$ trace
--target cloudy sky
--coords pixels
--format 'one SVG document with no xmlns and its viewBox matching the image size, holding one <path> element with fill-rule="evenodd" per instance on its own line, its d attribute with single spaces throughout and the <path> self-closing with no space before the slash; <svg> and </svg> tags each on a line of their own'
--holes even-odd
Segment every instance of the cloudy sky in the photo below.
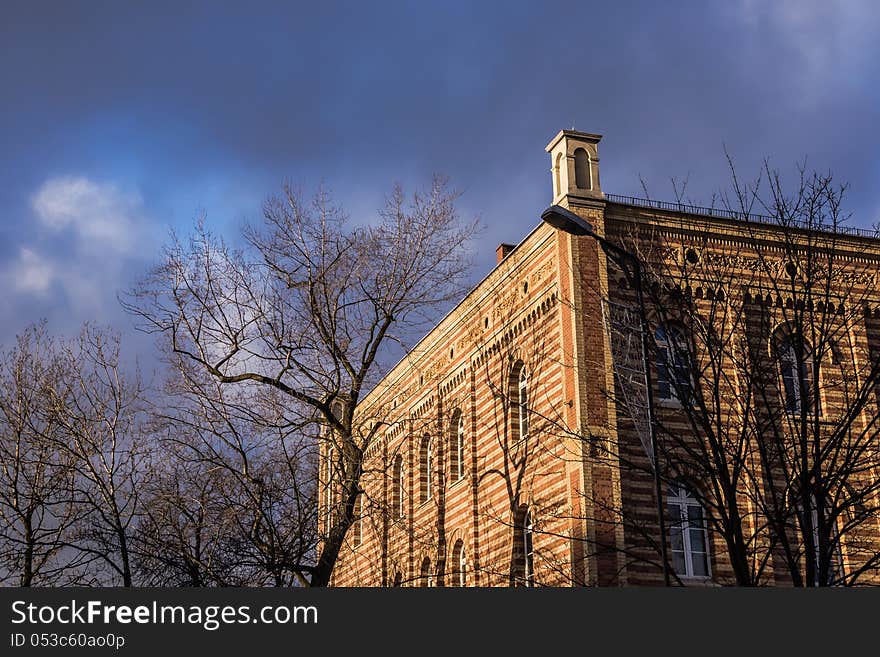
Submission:
<svg viewBox="0 0 880 657">
<path fill-rule="evenodd" d="M 729 182 L 723 151 L 725 145 L 742 172 L 751 173 L 764 157 L 785 170 L 801 159 L 851 184 L 848 207 L 856 225 L 869 226 L 880 218 L 880 7 L 876 2 L 728 0 L 724 2 L 446 2 L 311 2 L 211 4 L 176 3 L 4 2 L 0 5 L 0 343 L 7 344 L 29 322 L 46 317 L 55 331 L 70 332 L 86 319 L 110 323 L 131 336 L 131 320 L 120 311 L 116 296 L 153 262 L 171 227 L 184 231 L 201 211 L 217 229 L 231 233 L 245 220 L 258 218 L 262 200 L 288 179 L 308 190 L 324 180 L 352 215 L 372 216 L 394 181 L 410 189 L 427 184 L 433 172 L 446 174 L 462 193 L 461 212 L 481 218 L 486 227 L 478 242 L 476 277 L 491 268 L 496 244 L 521 240 L 550 200 L 549 161 L 544 146 L 561 127 L 601 133 L 601 182 L 605 192 L 641 195 L 640 176 L 654 198 L 672 198 L 670 177 L 689 178 L 689 196 L 703 202 Z"/>
</svg>

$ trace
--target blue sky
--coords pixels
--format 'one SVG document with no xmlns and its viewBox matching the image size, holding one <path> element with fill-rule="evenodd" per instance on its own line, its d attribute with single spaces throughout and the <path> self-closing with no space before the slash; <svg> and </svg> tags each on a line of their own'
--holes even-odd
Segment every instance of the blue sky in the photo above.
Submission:
<svg viewBox="0 0 880 657">
<path fill-rule="evenodd" d="M 145 351 L 149 342 L 132 334 L 131 321 L 119 308 L 116 295 L 155 261 L 171 227 L 184 232 L 201 211 L 217 229 L 232 234 L 242 221 L 259 218 L 260 204 L 288 178 L 308 191 L 323 180 L 352 215 L 372 217 L 394 181 L 410 189 L 427 184 L 433 172 L 444 173 L 462 193 L 461 213 L 481 218 L 486 227 L 477 244 L 475 278 L 489 270 L 499 241 L 517 242 L 533 227 L 550 199 L 549 161 L 543 147 L 561 127 L 601 133 L 601 182 L 605 192 L 641 195 L 640 175 L 654 198 L 672 199 L 670 177 L 689 178 L 689 197 L 704 202 L 730 182 L 722 149 L 726 145 L 741 173 L 751 175 L 764 157 L 787 172 L 800 159 L 851 184 L 848 205 L 856 225 L 869 226 L 880 219 L 880 9 L 873 1 L 581 2 L 558 2 L 196 3 L 3 2 L 0 10 L 0 342 L 6 346 L 27 323 L 46 317 L 55 331 L 70 332 L 86 319 L 113 324 Z"/>
</svg>

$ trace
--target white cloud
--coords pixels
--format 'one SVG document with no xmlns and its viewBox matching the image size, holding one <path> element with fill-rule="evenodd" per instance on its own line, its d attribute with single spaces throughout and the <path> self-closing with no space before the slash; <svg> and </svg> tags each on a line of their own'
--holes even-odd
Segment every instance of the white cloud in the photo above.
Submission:
<svg viewBox="0 0 880 657">
<path fill-rule="evenodd" d="M 80 246 L 89 250 L 110 248 L 123 253 L 131 252 L 137 244 L 138 227 L 142 201 L 139 195 L 124 193 L 113 184 L 97 183 L 83 177 L 61 177 L 47 180 L 32 198 L 32 206 L 40 222 L 55 233 L 69 228 L 73 230 L 80 241 Z"/>
<path fill-rule="evenodd" d="M 50 178 L 38 187 L 30 197 L 32 216 L 23 217 L 16 244 L 6 251 L 9 255 L 0 262 L 0 315 L 16 319 L 0 329 L 0 342 L 7 340 L 9 332 L 18 330 L 18 317 L 23 322 L 42 317 L 50 319 L 59 331 L 73 330 L 85 320 L 119 323 L 124 315 L 117 301 L 117 294 L 131 284 L 136 276 L 145 270 L 147 261 L 156 256 L 157 237 L 145 212 L 141 195 L 110 182 L 98 182 L 82 176 Z"/>
<path fill-rule="evenodd" d="M 18 259 L 9 270 L 9 275 L 14 289 L 20 292 L 42 294 L 47 292 L 52 282 L 54 275 L 53 267 L 47 259 L 28 248 L 21 246 Z"/>
</svg>

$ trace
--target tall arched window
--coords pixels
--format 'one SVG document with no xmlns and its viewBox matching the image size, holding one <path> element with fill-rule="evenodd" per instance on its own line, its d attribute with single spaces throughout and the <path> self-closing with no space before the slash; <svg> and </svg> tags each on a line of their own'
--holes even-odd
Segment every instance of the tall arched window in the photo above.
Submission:
<svg viewBox="0 0 880 657">
<path fill-rule="evenodd" d="M 430 436 L 425 435 L 422 439 L 420 454 L 420 502 L 424 502 L 431 499 L 433 492 L 433 446 Z"/>
<path fill-rule="evenodd" d="M 518 389 L 519 425 L 519 433 L 520 439 L 528 438 L 529 433 L 529 419 L 528 392 L 527 377 L 525 368 L 522 368 L 519 376 Z"/>
<path fill-rule="evenodd" d="M 810 506 L 808 516 L 804 511 L 802 500 L 796 499 L 795 506 L 798 523 L 804 548 L 803 552 L 804 560 L 811 559 L 813 572 L 811 585 L 816 586 L 825 586 L 832 585 L 838 581 L 844 573 L 844 566 L 840 544 L 841 538 L 839 530 L 834 520 L 828 518 L 828 510 L 824 509 L 822 514 L 824 523 L 820 523 L 820 515 L 817 500 L 815 494 L 810 494 L 808 502 Z M 808 551 L 807 540 L 808 535 L 812 544 L 812 551 Z M 823 558 L 824 554 L 829 554 L 828 562 L 823 564 Z M 821 572 L 823 565 L 826 570 L 824 577 Z M 804 572 L 805 577 L 807 571 L 805 563 Z M 825 524 L 824 531 L 820 524 Z M 826 545 L 823 551 L 823 541 Z"/>
<path fill-rule="evenodd" d="M 420 583 L 422 587 L 434 587 L 434 580 L 431 561 L 427 556 L 422 560 L 420 576 L 421 574 Z"/>
<path fill-rule="evenodd" d="M 590 157 L 584 148 L 579 148 L 574 151 L 575 169 L 575 176 L 576 188 L 581 189 L 588 190 L 592 189 L 591 172 L 591 166 Z"/>
<path fill-rule="evenodd" d="M 398 518 L 403 518 L 405 514 L 405 483 L 402 455 L 398 454 L 395 458 L 392 470 L 392 509 L 393 517 Z"/>
<path fill-rule="evenodd" d="M 562 153 L 559 153 L 556 158 L 555 165 L 555 182 L 556 194 L 558 197 L 561 193 L 561 177 L 563 157 Z"/>
<path fill-rule="evenodd" d="M 674 400 L 685 401 L 691 392 L 691 382 L 690 361 L 688 345 L 683 332 L 675 326 L 663 325 L 657 328 L 655 332 L 655 341 L 657 352 L 656 364 L 658 396 L 660 400 Z"/>
<path fill-rule="evenodd" d="M 814 394 L 812 353 L 806 341 L 801 340 L 795 335 L 790 334 L 779 336 L 776 341 L 776 353 L 782 385 L 783 401 L 785 410 L 790 413 L 799 414 L 803 407 L 812 412 L 814 405 Z M 817 398 L 815 408 L 819 406 Z"/>
<path fill-rule="evenodd" d="M 452 586 L 466 587 L 466 558 L 463 541 L 459 538 L 454 545 L 452 553 L 452 564 L 453 569 Z"/>
<path fill-rule="evenodd" d="M 515 364 L 511 371 L 509 390 L 509 397 L 511 409 L 512 432 L 514 440 L 521 440 L 527 438 L 529 434 L 529 422 L 528 385 L 527 374 L 524 364 L 520 361 Z"/>
<path fill-rule="evenodd" d="M 534 586 L 534 544 L 533 521 L 531 512 L 526 510 L 523 517 L 521 526 L 523 557 L 523 581 L 524 585 L 529 587 Z"/>
<path fill-rule="evenodd" d="M 669 527 L 670 553 L 674 570 L 679 575 L 689 577 L 709 577 L 708 541 L 707 530 L 703 509 L 693 494 L 685 485 L 677 483 L 667 489 L 667 505 L 670 523 Z"/>
<path fill-rule="evenodd" d="M 464 420 L 463 415 L 460 410 L 455 410 L 452 415 L 450 425 L 450 448 L 449 452 L 450 460 L 451 474 L 453 481 L 456 481 L 464 476 L 464 443 L 465 439 L 464 432 Z"/>
<path fill-rule="evenodd" d="M 400 571 L 399 570 L 395 572 L 393 580 L 393 586 L 396 587 L 401 587 L 402 585 L 402 575 Z"/>
</svg>

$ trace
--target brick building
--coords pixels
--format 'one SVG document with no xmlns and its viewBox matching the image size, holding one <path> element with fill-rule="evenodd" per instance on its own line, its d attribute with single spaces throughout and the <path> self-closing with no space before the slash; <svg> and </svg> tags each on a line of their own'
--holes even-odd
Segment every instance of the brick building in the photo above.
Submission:
<svg viewBox="0 0 880 657">
<path fill-rule="evenodd" d="M 633 284 L 592 237 L 577 237 L 540 222 L 517 246 L 500 245 L 497 266 L 381 381 L 359 406 L 360 415 L 381 418 L 384 437 L 367 450 L 358 514 L 334 575 L 335 586 L 627 585 L 663 583 L 658 512 L 663 510 L 668 568 L 675 584 L 734 584 L 738 565 L 733 563 L 706 496 L 693 494 L 700 473 L 689 482 L 679 477 L 686 469 L 668 447 L 661 466 L 678 468 L 675 478 L 665 473 L 661 487 L 653 477 L 644 423 L 645 403 L 615 376 L 630 338 L 609 319 L 614 308 L 634 308 Z M 599 181 L 598 135 L 565 130 L 550 142 L 553 201 L 589 221 L 596 233 L 637 253 L 656 280 L 674 280 L 675 294 L 702 313 L 736 306 L 739 319 L 721 321 L 733 333 L 740 331 L 756 344 L 772 343 L 786 312 L 801 307 L 799 299 L 779 293 L 773 272 L 792 274 L 784 242 L 795 241 L 808 250 L 829 247 L 841 258 L 840 290 L 826 291 L 828 309 L 835 318 L 857 292 L 857 310 L 845 328 L 847 353 L 860 360 L 861 380 L 869 378 L 880 347 L 879 240 L 859 232 L 779 225 L 733 213 L 605 195 Z M 725 376 L 713 385 L 718 411 L 728 423 L 761 426 L 766 433 L 780 417 L 789 422 L 806 401 L 800 381 L 810 378 L 795 367 L 765 386 Z M 691 430 L 681 387 L 694 385 L 672 352 L 672 328 L 667 326 L 656 282 L 650 292 L 652 406 L 662 443 Z M 821 544 L 794 549 L 775 541 L 755 510 L 779 483 L 766 474 L 742 478 L 737 496 L 744 509 L 749 564 L 759 584 L 792 584 L 791 562 Z M 866 482 L 859 508 L 868 519 L 848 527 L 844 512 L 829 513 L 841 534 L 828 549 L 835 555 L 835 572 L 861 572 L 859 582 L 875 581 L 880 526 L 876 514 L 874 453 L 857 480 Z M 876 446 L 877 397 L 865 399 L 849 429 Z M 839 381 L 822 390 L 823 423 L 848 406 Z M 325 475 L 321 503 L 326 510 L 333 499 Z M 795 501 L 790 522 L 815 520 L 816 514 L 797 514 Z M 759 447 L 747 456 L 759 462 Z M 663 489 L 659 506 L 654 488 Z"/>
</svg>

